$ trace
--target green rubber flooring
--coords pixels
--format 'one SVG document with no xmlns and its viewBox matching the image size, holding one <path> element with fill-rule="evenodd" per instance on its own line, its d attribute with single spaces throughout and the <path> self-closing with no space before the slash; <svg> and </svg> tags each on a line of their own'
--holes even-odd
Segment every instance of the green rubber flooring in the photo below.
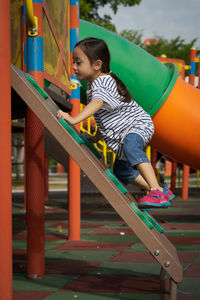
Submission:
<svg viewBox="0 0 200 300">
<path fill-rule="evenodd" d="M 45 219 L 45 280 L 27 280 L 26 275 L 27 263 L 26 242 L 27 236 L 24 211 L 22 200 L 13 201 L 13 293 L 13 300 L 63 300 L 67 299 L 100 300 L 134 299 L 139 300 L 169 300 L 169 282 L 168 277 L 161 281 L 159 277 L 161 267 L 137 237 L 104 199 L 100 197 L 90 197 L 82 199 L 81 236 L 81 241 L 68 241 L 68 221 L 67 200 L 57 197 L 46 202 Z M 165 231 L 165 235 L 176 248 L 184 271 L 183 280 L 178 286 L 177 300 L 187 300 L 200 299 L 200 188 L 187 200 L 182 200 L 179 196 L 174 199 L 170 208 L 166 209 L 158 209 L 150 212 Z"/>
</svg>

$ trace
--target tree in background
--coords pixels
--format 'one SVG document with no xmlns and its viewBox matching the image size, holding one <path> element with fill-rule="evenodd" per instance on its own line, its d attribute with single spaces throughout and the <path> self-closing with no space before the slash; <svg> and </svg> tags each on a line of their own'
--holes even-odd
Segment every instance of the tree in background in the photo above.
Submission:
<svg viewBox="0 0 200 300">
<path fill-rule="evenodd" d="M 121 31 L 119 35 L 130 41 L 139 46 L 142 48 L 144 48 L 144 43 L 142 38 L 143 36 L 143 30 L 124 30 L 122 31 Z"/>
<path fill-rule="evenodd" d="M 108 4 L 114 13 L 116 13 L 120 5 L 127 6 L 132 6 L 137 5 L 142 1 L 140 0 L 80 0 L 80 18 L 96 24 L 106 28 L 112 31 L 116 32 L 116 28 L 114 24 L 112 24 L 111 20 L 113 19 L 108 15 L 106 14 L 102 17 L 101 18 L 98 12 L 99 7 L 100 7 L 104 6 Z"/>
<path fill-rule="evenodd" d="M 149 41 L 146 44 L 144 39 L 143 38 L 143 31 L 141 30 L 122 30 L 119 35 L 125 38 L 144 49 L 154 56 L 159 57 L 164 54 L 167 57 L 171 58 L 175 58 L 184 60 L 186 64 L 189 64 L 190 50 L 195 44 L 197 40 L 197 38 L 193 39 L 189 43 L 185 42 L 185 40 L 180 37 L 179 36 L 174 39 L 170 40 L 165 39 L 164 37 L 159 36 L 155 36 L 152 38 L 145 41 Z"/>
<path fill-rule="evenodd" d="M 156 40 L 158 40 L 158 43 L 151 43 L 148 45 L 146 45 L 145 50 L 146 50 L 153 55 L 158 57 L 164 54 L 168 57 L 171 58 L 178 58 L 184 60 L 186 64 L 189 64 L 190 54 L 190 50 L 195 44 L 197 40 L 197 38 L 193 39 L 189 43 L 185 42 L 185 40 L 179 36 L 174 39 L 170 40 L 165 39 L 162 37 L 156 37 Z"/>
<path fill-rule="evenodd" d="M 155 36 L 150 39 L 148 39 L 148 43 L 144 43 L 143 36 L 143 30 L 124 30 L 117 34 L 123 37 L 144 49 L 150 53 L 154 56 L 159 57 L 163 54 L 170 58 L 174 58 L 183 59 L 187 65 L 189 64 L 190 50 L 196 44 L 197 38 L 194 39 L 187 43 L 179 36 L 172 40 L 168 40 L 163 37 L 159 36 Z M 112 17 L 106 14 L 101 18 L 97 10 L 102 6 L 109 5 L 113 12 L 116 13 L 120 5 L 127 6 L 132 6 L 140 4 L 141 0 L 80 0 L 80 18 L 96 24 L 106 28 L 116 33 L 117 33 L 115 25 L 112 22 Z"/>
</svg>

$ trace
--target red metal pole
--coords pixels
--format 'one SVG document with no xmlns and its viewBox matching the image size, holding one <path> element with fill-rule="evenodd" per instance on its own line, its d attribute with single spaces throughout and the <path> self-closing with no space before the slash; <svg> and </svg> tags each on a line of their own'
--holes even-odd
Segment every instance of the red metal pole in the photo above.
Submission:
<svg viewBox="0 0 200 300">
<path fill-rule="evenodd" d="M 186 200 L 187 199 L 188 199 L 189 180 L 190 169 L 191 168 L 187 165 L 183 165 L 183 177 L 182 194 L 182 199 Z M 193 85 L 195 84 L 195 80 L 196 66 L 195 60 L 197 53 L 197 52 L 196 48 L 191 48 L 190 51 L 190 66 L 191 66 L 190 70 L 189 79 L 189 83 Z"/>
<path fill-rule="evenodd" d="M 1 114 L 0 121 L 0 138 L 1 142 L 0 153 L 1 166 L 0 179 L 0 248 L 0 268 L 1 272 L 0 281 L 0 299 L 5 300 L 12 300 L 12 187 L 11 180 L 12 176 L 11 167 L 11 93 L 10 70 L 10 1 L 2 0 L 1 2 L 0 17 L 0 79 L 0 89 L 1 93 L 0 110 Z"/>
<path fill-rule="evenodd" d="M 45 167 L 44 174 L 44 184 L 45 190 L 44 194 L 45 192 L 44 199 L 46 203 L 49 199 L 49 192 L 48 194 L 49 190 L 49 155 L 46 153 L 44 153 L 44 169 Z"/>
<path fill-rule="evenodd" d="M 176 185 L 176 177 L 177 163 L 178 162 L 174 161 L 172 162 L 171 177 L 171 187 L 170 187 L 173 192 L 174 193 L 175 193 Z"/>
<path fill-rule="evenodd" d="M 151 148 L 151 163 L 155 173 L 156 175 L 156 170 L 157 156 L 157 150 L 153 148 Z"/>
<path fill-rule="evenodd" d="M 21 69 L 25 72 L 27 72 L 26 57 L 26 37 L 27 33 L 26 18 L 26 8 L 25 1 L 27 0 L 23 0 L 22 17 L 22 56 Z M 27 176 L 25 169 L 26 171 L 26 145 L 27 147 L 26 138 L 26 127 L 25 125 L 24 132 L 24 208 L 26 209 L 26 174 Z M 25 124 L 26 123 L 26 119 L 24 119 Z"/>
<path fill-rule="evenodd" d="M 44 185 L 44 126 L 34 113 L 29 108 L 27 114 L 26 131 L 27 151 L 26 155 L 27 159 L 26 169 L 27 175 L 26 177 L 27 181 L 26 189 L 27 203 L 27 257 L 28 261 L 27 270 L 27 278 L 36 280 L 44 278 L 45 261 L 44 258 L 44 194 L 45 190 Z M 38 18 L 38 36 L 27 36 L 27 70 L 42 87 L 44 83 L 43 68 L 43 16 L 42 1 L 33 0 L 34 13 Z"/>
<path fill-rule="evenodd" d="M 196 48 L 191 48 L 190 51 L 190 67 L 191 65 L 189 76 L 189 83 L 193 85 L 195 85 L 195 81 L 196 69 L 196 64 L 195 60 L 197 53 L 197 52 Z"/>
<path fill-rule="evenodd" d="M 80 168 L 73 159 L 69 157 L 68 185 L 68 199 L 69 205 L 68 203 L 69 215 L 69 240 L 80 240 Z M 71 0 L 70 3 L 70 59 L 71 79 L 75 79 L 76 77 L 73 69 L 72 52 L 75 45 L 78 41 L 79 19 L 78 17 L 79 13 L 79 1 L 75 1 Z M 77 89 L 73 90 L 69 101 L 73 104 L 73 108 L 71 112 L 72 116 L 80 112 L 80 89 L 77 85 Z M 80 126 L 76 125 L 76 129 L 80 130 Z"/>
</svg>

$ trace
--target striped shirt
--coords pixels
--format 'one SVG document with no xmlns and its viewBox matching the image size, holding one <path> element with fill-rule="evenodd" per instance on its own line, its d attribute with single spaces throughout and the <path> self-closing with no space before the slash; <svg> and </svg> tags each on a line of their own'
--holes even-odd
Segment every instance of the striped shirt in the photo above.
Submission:
<svg viewBox="0 0 200 300">
<path fill-rule="evenodd" d="M 154 128 L 152 120 L 149 114 L 144 111 L 142 107 L 137 104 L 134 100 L 128 103 L 122 102 L 123 98 L 118 92 L 116 82 L 110 75 L 100 76 L 94 80 L 92 84 L 87 84 L 87 102 L 89 103 L 95 99 L 101 99 L 103 102 L 103 106 L 94 115 L 96 123 L 108 147 L 111 149 L 120 157 L 124 138 L 128 133 L 136 133 L 142 137 L 144 141 L 144 144 L 147 144 L 150 140 L 154 132 Z"/>
</svg>

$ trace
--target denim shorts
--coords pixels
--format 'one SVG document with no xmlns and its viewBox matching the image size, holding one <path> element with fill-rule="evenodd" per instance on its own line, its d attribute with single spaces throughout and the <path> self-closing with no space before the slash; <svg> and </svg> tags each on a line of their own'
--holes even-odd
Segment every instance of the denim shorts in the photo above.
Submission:
<svg viewBox="0 0 200 300">
<path fill-rule="evenodd" d="M 132 132 L 125 137 L 123 145 L 123 152 L 126 159 L 127 160 L 120 160 L 120 159 L 116 157 L 115 162 L 113 167 L 113 171 L 115 175 L 124 185 L 128 185 L 130 183 L 135 179 L 138 177 L 139 173 L 136 167 L 137 164 L 145 162 L 150 162 L 146 154 L 143 149 L 144 147 L 144 142 L 141 136 Z"/>
</svg>

